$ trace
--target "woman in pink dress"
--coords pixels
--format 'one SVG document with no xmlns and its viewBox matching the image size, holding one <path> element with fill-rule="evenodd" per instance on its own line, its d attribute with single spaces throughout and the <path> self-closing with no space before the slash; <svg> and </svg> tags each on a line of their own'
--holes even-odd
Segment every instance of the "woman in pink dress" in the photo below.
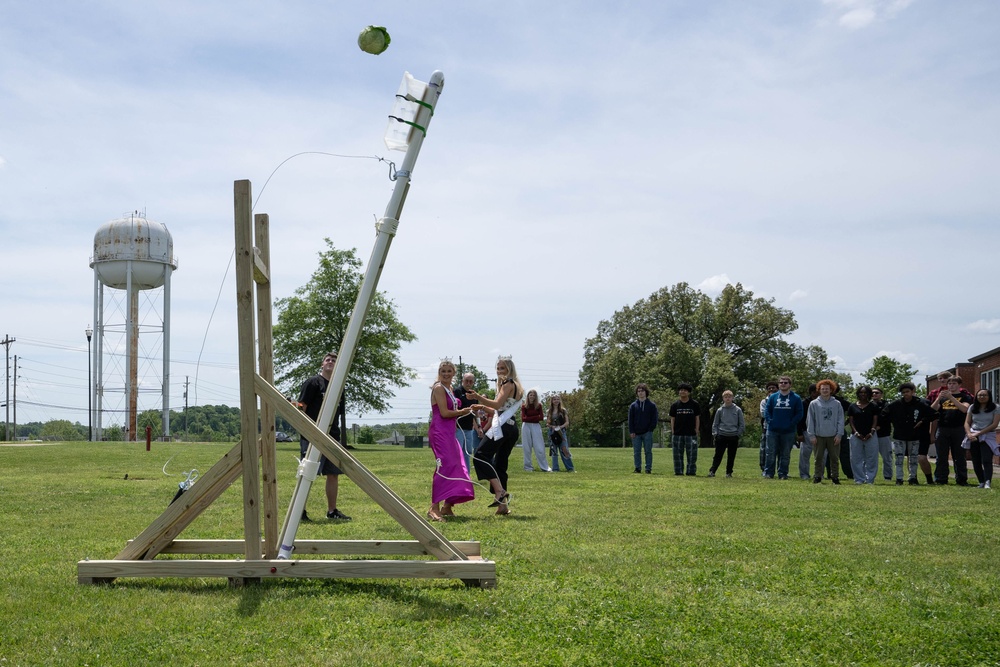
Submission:
<svg viewBox="0 0 1000 667">
<path fill-rule="evenodd" d="M 439 364 L 437 381 L 433 386 L 431 395 L 432 415 L 428 432 L 428 438 L 436 460 L 436 468 L 432 483 L 432 504 L 428 512 L 428 518 L 433 521 L 444 521 L 446 516 L 454 516 L 452 509 L 453 505 L 474 500 L 474 489 L 470 478 L 461 446 L 456 437 L 456 419 L 472 412 L 472 407 L 456 409 L 459 404 L 452 392 L 451 387 L 456 370 L 452 361 L 444 360 Z"/>
</svg>

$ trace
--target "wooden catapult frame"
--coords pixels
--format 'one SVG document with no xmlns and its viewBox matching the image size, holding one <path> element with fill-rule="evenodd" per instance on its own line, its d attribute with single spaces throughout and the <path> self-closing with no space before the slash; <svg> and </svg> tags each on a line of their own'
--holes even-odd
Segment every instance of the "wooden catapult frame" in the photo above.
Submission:
<svg viewBox="0 0 1000 667">
<path fill-rule="evenodd" d="M 331 437 L 324 433 L 273 386 L 272 301 L 269 279 L 270 272 L 269 215 L 252 215 L 251 182 L 245 179 L 234 183 L 238 336 L 241 418 L 241 440 L 113 559 L 78 561 L 78 582 L 86 584 L 109 583 L 120 577 L 226 577 L 234 587 L 270 578 L 432 578 L 461 579 L 466 585 L 487 588 L 496 586 L 496 564 L 482 558 L 479 541 L 451 542 L 446 538 Z M 415 539 L 411 540 L 295 540 L 295 555 L 380 556 L 371 560 L 277 559 L 279 534 L 276 473 L 275 412 L 288 421 Z M 241 475 L 243 483 L 243 540 L 187 540 L 175 539 Z M 208 555 L 243 554 L 243 559 L 155 559 L 160 554 Z M 428 556 L 434 559 L 395 559 L 391 556 Z M 258 433 L 258 397 L 261 429 Z M 258 343 L 255 363 L 255 332 Z"/>
</svg>

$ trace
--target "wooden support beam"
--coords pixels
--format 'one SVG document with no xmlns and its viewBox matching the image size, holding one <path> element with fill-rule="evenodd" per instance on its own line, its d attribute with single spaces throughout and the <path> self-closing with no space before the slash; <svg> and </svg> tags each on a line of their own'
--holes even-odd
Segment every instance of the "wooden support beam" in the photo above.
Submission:
<svg viewBox="0 0 1000 667">
<path fill-rule="evenodd" d="M 221 458 L 216 464 L 197 480 L 194 485 L 166 508 L 162 514 L 116 556 L 116 560 L 153 559 L 164 546 L 171 543 L 200 513 L 214 502 L 241 474 L 242 443 L 238 443 Z"/>
<path fill-rule="evenodd" d="M 251 185 L 249 179 L 234 182 L 234 216 L 236 255 L 235 267 L 236 281 L 238 342 L 238 359 L 240 388 L 243 496 L 244 534 L 246 545 L 245 555 L 248 560 L 260 559 L 261 555 L 260 507 L 261 503 L 259 462 L 257 454 L 258 432 L 257 396 L 254 390 L 255 364 L 255 345 L 253 273 L 254 256 L 251 219 L 252 203 Z"/>
<path fill-rule="evenodd" d="M 264 559 L 276 559 L 278 552 L 279 528 L 275 438 L 275 411 L 268 402 L 262 402 L 260 409 L 261 439 L 260 437 L 263 530 L 264 534 Z M 256 280 L 256 289 L 258 364 L 259 374 L 273 385 L 274 377 L 272 325 L 272 297 L 270 281 Z M 257 213 L 254 217 L 255 258 L 268 270 L 270 265 L 269 215 Z"/>
<path fill-rule="evenodd" d="M 295 540 L 293 552 L 297 555 L 351 555 L 386 556 L 390 555 L 423 556 L 431 555 L 419 542 L 412 540 Z M 193 555 L 216 554 L 237 554 L 242 553 L 244 541 L 235 539 L 179 539 L 173 541 L 160 550 L 160 554 L 182 554 Z M 481 558 L 481 544 L 476 541 L 450 541 L 451 545 L 470 558 Z"/>
<path fill-rule="evenodd" d="M 448 578 L 496 582 L 495 563 L 482 560 L 317 560 L 303 559 L 281 560 L 191 560 L 175 559 L 146 561 L 93 560 L 78 562 L 78 580 L 82 583 L 96 583 L 121 577 L 223 577 L 243 579 L 288 578 L 358 578 L 371 579 L 394 578 Z"/>
<path fill-rule="evenodd" d="M 255 246 L 253 258 L 253 279 L 256 284 L 269 284 L 269 263 L 263 258 L 260 249 Z"/>
</svg>

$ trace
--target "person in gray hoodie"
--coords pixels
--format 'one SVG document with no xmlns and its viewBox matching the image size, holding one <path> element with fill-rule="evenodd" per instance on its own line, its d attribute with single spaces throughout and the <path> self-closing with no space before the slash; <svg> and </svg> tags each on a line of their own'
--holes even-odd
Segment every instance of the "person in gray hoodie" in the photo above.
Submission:
<svg viewBox="0 0 1000 667">
<path fill-rule="evenodd" d="M 837 462 L 840 454 L 840 445 L 844 430 L 844 408 L 834 396 L 837 385 L 833 380 L 825 379 L 817 383 L 819 397 L 810 402 L 807 413 L 806 437 L 813 446 L 815 461 L 815 471 L 813 483 L 817 484 L 822 482 L 824 466 L 824 454 L 829 450 L 831 482 L 840 485 Z"/>
<path fill-rule="evenodd" d="M 740 439 L 745 430 L 745 421 L 743 413 L 740 407 L 733 403 L 734 395 L 732 391 L 727 390 L 722 393 L 723 405 L 718 408 L 714 416 L 712 430 L 715 443 L 715 452 L 712 465 L 708 477 L 714 477 L 722 459 L 724 453 L 728 452 L 727 462 L 726 477 L 730 479 L 733 475 L 734 463 Z"/>
</svg>

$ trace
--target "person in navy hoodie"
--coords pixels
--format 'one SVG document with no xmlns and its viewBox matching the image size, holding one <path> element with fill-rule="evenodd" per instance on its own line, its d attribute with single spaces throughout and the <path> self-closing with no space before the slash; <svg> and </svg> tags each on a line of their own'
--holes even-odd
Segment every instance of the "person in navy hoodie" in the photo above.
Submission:
<svg viewBox="0 0 1000 667">
<path fill-rule="evenodd" d="M 762 477 L 773 479 L 777 470 L 778 479 L 788 479 L 790 452 L 796 440 L 796 430 L 803 413 L 802 399 L 791 388 L 791 378 L 786 375 L 779 378 L 779 391 L 770 395 L 767 400 L 766 408 L 767 430 L 765 466 Z"/>
<path fill-rule="evenodd" d="M 652 445 L 653 433 L 659 422 L 657 406 L 649 398 L 649 386 L 644 383 L 640 383 L 636 386 L 635 393 L 638 399 L 630 405 L 628 415 L 628 427 L 634 450 L 634 473 L 641 473 L 642 455 L 645 450 L 645 470 L 647 474 L 651 473 L 652 463 Z"/>
</svg>

